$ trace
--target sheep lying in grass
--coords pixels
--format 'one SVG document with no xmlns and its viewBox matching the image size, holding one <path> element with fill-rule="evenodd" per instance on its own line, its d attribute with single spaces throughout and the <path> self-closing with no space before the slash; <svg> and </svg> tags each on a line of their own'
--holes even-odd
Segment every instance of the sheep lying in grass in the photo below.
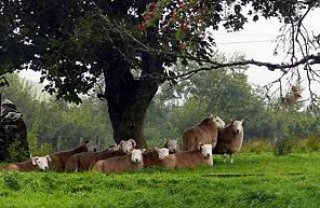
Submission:
<svg viewBox="0 0 320 208">
<path fill-rule="evenodd" d="M 186 129 L 183 134 L 182 139 L 183 144 L 182 145 L 182 151 L 187 151 L 196 150 L 199 142 L 207 144 L 212 144 L 213 148 L 217 143 L 218 129 L 223 127 L 225 123 L 224 123 L 222 119 L 218 117 L 211 114 L 210 116 L 206 118 L 199 124 L 195 126 Z"/>
<path fill-rule="evenodd" d="M 161 166 L 161 163 L 164 158 L 169 155 L 169 149 L 167 148 L 155 148 L 155 150 L 149 150 L 144 153 L 143 156 L 144 167 L 150 167 Z"/>
<path fill-rule="evenodd" d="M 66 163 L 70 156 L 71 156 L 78 153 L 85 152 L 93 152 L 95 148 L 94 147 L 93 143 L 89 141 L 85 141 L 85 142 L 76 148 L 71 150 L 67 151 L 56 152 L 49 155 L 51 159 L 50 163 L 49 161 L 49 166 L 51 170 L 60 171 L 64 171 Z"/>
<path fill-rule="evenodd" d="M 170 169 L 188 167 L 192 167 L 200 165 L 206 165 L 211 166 L 213 165 L 212 152 L 212 144 L 205 144 L 199 143 L 199 146 L 197 150 L 188 151 L 184 151 L 166 156 L 162 161 L 160 166 Z"/>
<path fill-rule="evenodd" d="M 78 172 L 82 171 L 91 170 L 94 164 L 99 160 L 107 159 L 107 158 L 124 155 L 126 154 L 130 154 L 131 152 L 134 148 L 136 144 L 134 140 L 132 139 L 131 139 L 127 141 L 121 141 L 118 146 L 117 144 L 116 146 L 117 147 L 112 149 L 116 151 L 111 151 L 108 149 L 105 150 L 100 152 L 84 152 L 72 155 L 67 161 L 66 164 L 65 171 L 68 172 Z"/>
<path fill-rule="evenodd" d="M 243 120 L 237 121 L 239 120 L 234 120 L 219 132 L 218 137 L 218 141 L 216 146 L 213 150 L 213 154 L 223 154 L 224 163 L 228 154 L 230 158 L 230 162 L 233 163 L 233 159 L 232 155 L 240 150 L 242 146 L 243 140 L 243 133 L 244 135 L 242 123 L 243 125 Z"/>
<path fill-rule="evenodd" d="M 9 164 L 0 168 L 2 170 L 6 170 L 25 171 L 31 171 L 48 170 L 49 168 L 48 161 L 51 161 L 51 159 L 49 155 L 45 155 L 47 156 L 38 157 L 40 156 L 32 157 L 30 158 L 32 159 L 23 162 L 17 163 Z"/>
<path fill-rule="evenodd" d="M 167 140 L 166 141 L 166 142 L 163 147 L 166 148 L 170 149 L 169 150 L 170 155 L 171 154 L 176 153 L 180 151 L 179 144 L 177 139 L 169 139 Z"/>
<path fill-rule="evenodd" d="M 138 170 L 144 168 L 143 155 L 142 155 L 145 151 L 145 149 L 139 150 L 141 149 L 134 149 L 131 153 L 130 155 L 119 156 L 97 161 L 93 167 L 94 172 L 95 171 L 107 173 L 116 173 L 123 172 L 131 170 Z"/>
</svg>

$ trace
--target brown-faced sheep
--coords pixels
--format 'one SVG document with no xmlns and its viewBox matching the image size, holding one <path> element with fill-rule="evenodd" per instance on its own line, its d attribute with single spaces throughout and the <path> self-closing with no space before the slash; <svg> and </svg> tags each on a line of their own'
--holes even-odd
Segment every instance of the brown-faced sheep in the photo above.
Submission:
<svg viewBox="0 0 320 208">
<path fill-rule="evenodd" d="M 234 120 L 236 121 L 230 121 L 232 122 L 223 128 L 223 130 L 219 131 L 218 137 L 218 141 L 216 146 L 213 150 L 213 154 L 223 154 L 224 162 L 226 161 L 226 157 L 228 154 L 230 158 L 230 162 L 233 163 L 233 160 L 232 155 L 240 150 L 242 146 L 243 140 L 243 133 L 244 135 L 243 129 L 243 125 L 242 127 L 243 120 L 237 121 L 239 120 Z"/>
<path fill-rule="evenodd" d="M 126 154 L 130 154 L 131 152 L 134 148 L 136 143 L 133 139 L 131 139 L 127 141 L 121 141 L 116 147 L 118 148 L 114 148 L 115 151 L 111 151 L 108 149 L 105 150 L 100 152 L 84 152 L 72 155 L 67 161 L 66 163 L 65 170 L 67 172 L 77 172 L 91 170 L 94 164 L 99 160 L 107 159 L 107 158 L 124 155 Z"/>
<path fill-rule="evenodd" d="M 97 161 L 93 167 L 94 172 L 95 171 L 107 173 L 116 173 L 128 171 L 133 170 L 138 170 L 143 168 L 144 166 L 143 156 L 142 155 L 145 150 L 145 149 L 139 150 L 141 149 L 134 149 L 131 153 L 130 155 L 119 156 Z"/>
<path fill-rule="evenodd" d="M 165 157 L 169 155 L 169 149 L 167 148 L 156 148 L 153 150 L 147 150 L 144 154 L 143 152 L 143 157 L 144 167 L 150 167 L 161 166 L 162 161 Z"/>
<path fill-rule="evenodd" d="M 190 127 L 185 130 L 182 137 L 182 151 L 187 151 L 196 150 L 198 146 L 199 141 L 200 142 L 204 144 L 212 144 L 213 148 L 215 146 L 217 142 L 218 128 L 221 128 L 221 126 L 224 126 L 224 122 L 220 122 L 223 120 L 218 117 L 214 116 L 211 114 L 210 116 L 206 118 L 199 124 L 193 127 Z"/>
<path fill-rule="evenodd" d="M 48 161 L 51 161 L 51 159 L 49 155 L 45 155 L 47 156 L 37 157 L 39 156 L 33 157 L 30 158 L 32 159 L 22 162 L 9 164 L 0 168 L 0 170 L 7 170 L 22 171 L 26 171 L 24 172 L 30 171 L 49 170 Z"/>
<path fill-rule="evenodd" d="M 188 151 L 184 151 L 169 155 L 164 158 L 160 166 L 170 169 L 179 168 L 192 167 L 200 165 L 206 165 L 211 166 L 213 165 L 212 152 L 212 145 L 210 144 L 203 144 L 199 143 L 198 145 L 199 145 L 197 150 Z"/>
<path fill-rule="evenodd" d="M 51 159 L 50 163 L 49 161 L 49 166 L 51 170 L 60 171 L 64 171 L 65 169 L 65 165 L 70 156 L 71 156 L 78 153 L 85 152 L 93 152 L 94 150 L 94 145 L 89 141 L 85 141 L 84 143 L 74 149 L 67 151 L 56 152 L 49 155 Z"/>
</svg>

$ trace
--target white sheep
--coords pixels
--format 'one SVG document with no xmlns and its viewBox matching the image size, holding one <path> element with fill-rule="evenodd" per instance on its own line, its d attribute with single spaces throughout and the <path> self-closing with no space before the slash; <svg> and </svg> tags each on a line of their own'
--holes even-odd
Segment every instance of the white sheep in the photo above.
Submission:
<svg viewBox="0 0 320 208">
<path fill-rule="evenodd" d="M 123 172 L 131 170 L 138 170 L 144 168 L 143 155 L 142 155 L 145 151 L 145 149 L 139 150 L 141 149 L 134 149 L 131 153 L 130 155 L 119 156 L 97 161 L 93 167 L 94 172 L 95 171 L 107 173 L 114 173 Z"/>
<path fill-rule="evenodd" d="M 199 143 L 199 146 L 197 150 L 188 151 L 184 151 L 169 155 L 164 158 L 160 166 L 170 169 L 186 167 L 192 167 L 200 165 L 204 165 L 213 166 L 212 151 L 212 144 L 203 144 Z"/>
</svg>

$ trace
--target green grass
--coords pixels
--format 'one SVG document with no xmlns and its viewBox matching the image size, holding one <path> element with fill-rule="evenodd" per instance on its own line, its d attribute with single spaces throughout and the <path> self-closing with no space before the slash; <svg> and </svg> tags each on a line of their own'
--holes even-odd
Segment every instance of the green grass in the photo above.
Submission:
<svg viewBox="0 0 320 208">
<path fill-rule="evenodd" d="M 202 167 L 169 171 L 161 169 L 150 169 L 137 172 L 118 174 L 103 174 L 90 172 L 73 174 L 48 172 L 44 173 L 30 173 L 0 172 L 0 207 L 33 207 L 37 208 L 44 207 L 122 207 L 212 207 L 256 207 L 319 207 L 320 201 L 320 153 L 302 154 L 295 154 L 287 156 L 276 157 L 271 154 L 242 154 L 235 156 L 235 164 L 224 164 L 221 159 L 217 158 L 213 167 Z"/>
</svg>

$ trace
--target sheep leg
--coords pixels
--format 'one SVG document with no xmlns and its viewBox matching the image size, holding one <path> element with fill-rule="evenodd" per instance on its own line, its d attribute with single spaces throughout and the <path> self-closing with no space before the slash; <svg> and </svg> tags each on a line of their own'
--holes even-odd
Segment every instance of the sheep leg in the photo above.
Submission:
<svg viewBox="0 0 320 208">
<path fill-rule="evenodd" d="M 232 154 L 229 155 L 230 159 L 230 163 L 233 164 L 234 163 L 233 156 Z"/>
<path fill-rule="evenodd" d="M 224 153 L 223 156 L 223 162 L 226 163 L 227 153 Z"/>
</svg>

